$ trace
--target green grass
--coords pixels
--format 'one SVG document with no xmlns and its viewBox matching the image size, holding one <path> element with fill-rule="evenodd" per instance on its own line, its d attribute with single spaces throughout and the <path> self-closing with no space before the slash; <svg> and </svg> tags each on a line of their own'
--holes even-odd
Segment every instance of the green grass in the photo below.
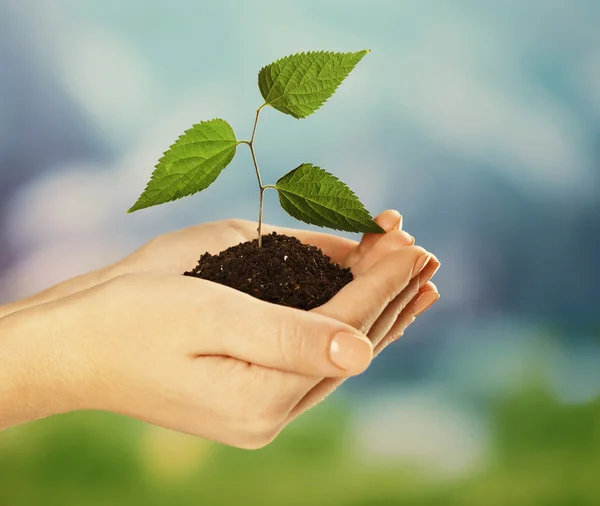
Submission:
<svg viewBox="0 0 600 506">
<path fill-rule="evenodd" d="M 600 496 L 600 400 L 583 406 L 560 405 L 540 389 L 523 391 L 496 404 L 490 412 L 494 451 L 489 465 L 470 476 L 452 481 L 436 481 L 413 471 L 406 462 L 399 461 L 375 467 L 366 465 L 352 445 L 349 430 L 349 408 L 338 401 L 325 403 L 288 427 L 274 443 L 259 451 L 243 451 L 163 430 L 121 417 L 103 413 L 77 413 L 45 420 L 0 433 L 0 506 L 86 506 L 128 504 L 181 506 L 190 504 L 215 505 L 259 504 L 263 506 L 299 505 L 324 506 L 458 505 L 462 506 L 547 505 L 596 505 Z"/>
</svg>

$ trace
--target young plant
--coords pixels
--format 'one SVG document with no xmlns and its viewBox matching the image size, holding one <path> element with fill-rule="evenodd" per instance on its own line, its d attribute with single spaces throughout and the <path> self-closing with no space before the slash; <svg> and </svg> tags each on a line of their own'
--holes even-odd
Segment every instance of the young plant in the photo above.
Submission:
<svg viewBox="0 0 600 506">
<path fill-rule="evenodd" d="M 332 95 L 358 63 L 371 50 L 364 50 L 355 53 L 309 52 L 286 56 L 262 68 L 258 75 L 258 85 L 265 102 L 257 109 L 250 140 L 237 140 L 233 129 L 225 120 L 217 118 L 197 124 L 180 136 L 159 161 L 144 191 L 128 212 L 132 212 L 194 194 L 206 189 L 233 159 L 239 144 L 249 145 L 259 187 L 258 246 L 262 244 L 263 195 L 267 188 L 276 189 L 281 206 L 292 217 L 309 224 L 352 232 L 383 232 L 350 188 L 330 173 L 312 163 L 303 163 L 282 177 L 273 185 L 263 185 L 254 148 L 256 130 L 261 110 L 268 106 L 299 119 L 307 117 L 321 107 Z"/>
</svg>

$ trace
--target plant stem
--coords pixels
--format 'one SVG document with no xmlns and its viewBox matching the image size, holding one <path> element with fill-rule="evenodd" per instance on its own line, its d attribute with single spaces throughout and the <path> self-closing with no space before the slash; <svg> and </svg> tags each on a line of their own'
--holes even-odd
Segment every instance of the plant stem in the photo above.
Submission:
<svg viewBox="0 0 600 506">
<path fill-rule="evenodd" d="M 255 136 L 258 120 L 261 109 L 264 107 L 264 104 L 258 108 L 256 112 L 255 120 L 251 137 L 250 144 L 253 144 Z"/>
<path fill-rule="evenodd" d="M 264 104 L 257 109 L 252 133 L 251 140 L 241 142 L 248 144 L 251 154 L 256 173 L 260 193 L 259 204 L 258 227 L 257 226 L 258 238 L 258 247 L 262 247 L 262 226 L 263 204 L 263 196 L 265 188 L 262 183 L 260 172 L 258 166 L 254 148 L 254 142 L 258 120 L 261 109 L 266 105 Z"/>
<path fill-rule="evenodd" d="M 256 173 L 258 183 L 260 188 L 263 188 L 262 182 L 258 166 L 254 149 L 252 141 L 247 144 L 249 145 Z"/>
<path fill-rule="evenodd" d="M 265 191 L 264 187 L 260 188 L 259 210 L 258 225 L 257 229 L 258 235 L 258 248 L 262 247 L 262 226 L 263 204 L 263 199 L 264 191 Z"/>
</svg>

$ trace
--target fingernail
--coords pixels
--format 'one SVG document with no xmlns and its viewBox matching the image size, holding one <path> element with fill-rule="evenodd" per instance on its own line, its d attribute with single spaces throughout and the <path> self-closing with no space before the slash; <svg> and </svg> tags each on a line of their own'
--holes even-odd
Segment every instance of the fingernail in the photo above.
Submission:
<svg viewBox="0 0 600 506">
<path fill-rule="evenodd" d="M 330 359 L 336 366 L 344 370 L 354 373 L 358 373 L 364 371 L 368 366 L 372 359 L 373 350 L 372 345 L 368 339 L 357 335 L 345 332 L 338 332 L 334 337 L 331 343 L 330 350 Z"/>
<path fill-rule="evenodd" d="M 423 270 L 430 260 L 431 258 L 431 254 L 429 253 L 423 253 L 417 260 L 414 265 L 412 272 L 411 279 L 413 278 Z"/>
<path fill-rule="evenodd" d="M 384 230 L 389 231 L 396 229 L 398 229 L 401 220 L 401 216 L 397 211 L 393 210 L 393 211 L 386 214 L 383 219 L 379 220 L 378 219 L 378 223 Z"/>
<path fill-rule="evenodd" d="M 415 302 L 413 308 L 413 313 L 415 317 L 427 310 L 432 305 L 439 299 L 439 293 L 430 291 L 427 291 L 420 295 Z"/>
<path fill-rule="evenodd" d="M 431 258 L 427 265 L 428 267 L 427 271 L 420 279 L 420 287 L 424 286 L 428 282 L 432 279 L 435 274 L 439 269 L 441 265 L 438 259 L 433 255 L 431 255 Z M 433 266 L 435 267 L 433 269 L 429 268 Z"/>
</svg>

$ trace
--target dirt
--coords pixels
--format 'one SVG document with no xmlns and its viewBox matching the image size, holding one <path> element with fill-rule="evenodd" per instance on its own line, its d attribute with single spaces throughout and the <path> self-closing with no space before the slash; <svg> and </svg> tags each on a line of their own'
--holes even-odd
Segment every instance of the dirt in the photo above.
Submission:
<svg viewBox="0 0 600 506">
<path fill-rule="evenodd" d="M 268 302 L 305 310 L 316 308 L 329 300 L 340 290 L 354 278 L 351 271 L 336 264 L 317 247 L 305 244 L 294 237 L 273 233 L 262 237 L 262 247 L 258 248 L 258 240 L 248 241 L 229 248 L 216 255 L 206 253 L 202 255 L 196 267 L 183 274 L 216 282 L 241 291 Z"/>
</svg>

